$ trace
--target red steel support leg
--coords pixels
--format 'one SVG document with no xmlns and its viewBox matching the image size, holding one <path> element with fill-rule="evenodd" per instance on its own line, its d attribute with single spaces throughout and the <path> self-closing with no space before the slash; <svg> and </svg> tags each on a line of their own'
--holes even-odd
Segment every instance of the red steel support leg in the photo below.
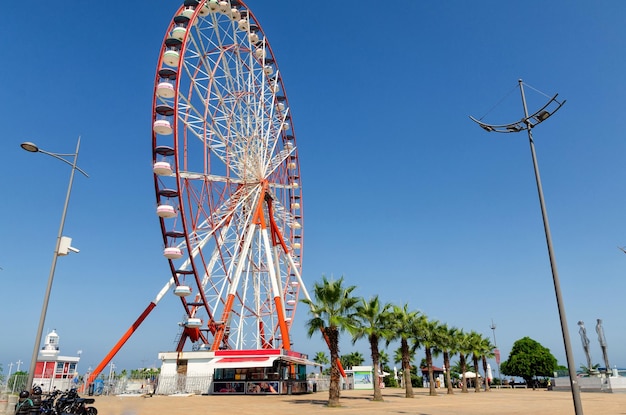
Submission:
<svg viewBox="0 0 626 415">
<path fill-rule="evenodd" d="M 91 384 L 108 364 L 131 336 L 145 319 L 152 310 L 156 307 L 156 303 L 151 302 L 148 306 L 143 312 L 125 333 L 97 367 L 94 370 L 90 375 L 87 381 L 86 385 Z"/>
</svg>

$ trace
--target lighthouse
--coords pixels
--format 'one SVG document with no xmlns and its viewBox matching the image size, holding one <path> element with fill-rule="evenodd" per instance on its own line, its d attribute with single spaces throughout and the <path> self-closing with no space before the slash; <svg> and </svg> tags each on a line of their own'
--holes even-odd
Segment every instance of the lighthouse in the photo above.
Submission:
<svg viewBox="0 0 626 415">
<path fill-rule="evenodd" d="M 44 345 L 39 352 L 34 375 L 34 384 L 40 386 L 42 390 L 50 392 L 55 389 L 65 390 L 75 386 L 78 382 L 78 377 L 77 367 L 80 357 L 61 356 L 59 346 L 59 335 L 53 330 L 46 335 Z"/>
</svg>

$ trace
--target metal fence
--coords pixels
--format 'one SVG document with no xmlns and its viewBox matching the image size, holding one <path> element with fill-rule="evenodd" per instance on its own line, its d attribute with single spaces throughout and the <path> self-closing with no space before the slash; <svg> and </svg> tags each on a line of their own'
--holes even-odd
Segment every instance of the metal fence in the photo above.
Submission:
<svg viewBox="0 0 626 415">
<path fill-rule="evenodd" d="M 313 389 L 317 392 L 324 391 L 328 391 L 330 387 L 330 376 L 318 376 L 313 380 L 315 383 L 315 389 Z"/>
<path fill-rule="evenodd" d="M 211 375 L 186 375 L 178 374 L 176 375 L 160 375 L 157 384 L 156 393 L 167 395 L 188 393 L 195 394 L 205 394 L 209 392 L 209 389 L 213 379 Z"/>
<path fill-rule="evenodd" d="M 28 374 L 12 374 L 9 378 L 4 380 L 0 385 L 0 391 L 7 392 L 13 394 L 19 394 L 20 391 L 26 389 L 26 385 L 28 378 Z"/>
<path fill-rule="evenodd" d="M 134 379 L 123 378 L 95 381 L 91 388 L 85 388 L 82 382 L 78 384 L 69 383 L 63 387 L 56 385 L 56 389 L 65 390 L 76 386 L 82 394 L 95 396 L 104 395 L 145 394 L 173 395 L 178 394 L 208 394 L 213 380 L 212 375 L 188 375 L 178 374 L 176 375 L 160 375 L 156 378 Z M 0 384 L 0 391 L 10 395 L 17 395 L 22 390 L 26 389 L 27 375 L 14 376 Z M 319 392 L 329 390 L 330 377 L 317 375 L 308 379 L 312 390 Z"/>
</svg>

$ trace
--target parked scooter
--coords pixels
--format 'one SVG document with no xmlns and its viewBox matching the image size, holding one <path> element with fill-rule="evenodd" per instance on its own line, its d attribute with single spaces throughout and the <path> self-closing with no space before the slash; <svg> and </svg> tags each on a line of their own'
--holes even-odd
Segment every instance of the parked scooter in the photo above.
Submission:
<svg viewBox="0 0 626 415">
<path fill-rule="evenodd" d="M 42 415 L 56 415 L 55 400 L 61 395 L 60 391 L 55 389 L 54 391 L 41 400 L 41 406 L 40 408 Z"/>
<path fill-rule="evenodd" d="M 55 415 L 69 414 L 78 415 L 97 415 L 97 409 L 92 406 L 86 406 L 94 403 L 96 399 L 90 398 L 81 398 L 78 394 L 76 388 L 72 388 L 59 396 L 54 404 Z"/>
</svg>

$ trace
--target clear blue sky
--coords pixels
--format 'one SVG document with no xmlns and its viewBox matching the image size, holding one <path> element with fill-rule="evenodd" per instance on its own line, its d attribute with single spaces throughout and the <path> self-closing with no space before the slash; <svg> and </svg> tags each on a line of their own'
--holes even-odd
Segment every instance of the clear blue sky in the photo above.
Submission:
<svg viewBox="0 0 626 415">
<path fill-rule="evenodd" d="M 360 296 L 380 295 L 381 299 L 424 311 L 432 319 L 491 336 L 491 319 L 497 324 L 496 337 L 504 360 L 514 341 L 527 335 L 549 348 L 561 364 L 566 364 L 527 135 L 488 134 L 469 120 L 469 114 L 493 123 L 506 123 L 523 117 L 517 79 L 550 96 L 556 93 L 568 102 L 556 115 L 535 129 L 534 134 L 576 365 L 586 364 L 576 322 L 586 322 L 594 364 L 603 361 L 594 329 L 597 317 L 603 319 L 611 364 L 626 367 L 626 301 L 626 256 L 616 247 L 626 245 L 624 181 L 626 74 L 626 3 L 621 1 L 429 2 L 346 1 L 331 5 L 317 2 L 249 0 L 248 5 L 259 19 L 278 60 L 291 106 L 301 162 L 304 217 L 304 278 L 309 289 L 322 275 L 344 277 Z M 50 152 L 71 153 L 82 135 L 79 164 L 91 177 L 76 176 L 65 232 L 82 252 L 59 259 L 45 330 L 58 329 L 62 353 L 69 356 L 82 349 L 81 372 L 96 365 L 170 277 L 157 220 L 151 165 L 151 112 L 153 81 L 161 41 L 179 1 L 139 1 L 131 4 L 117 0 L 108 2 L 38 3 L 26 9 L 14 1 L 2 6 L 4 71 L 1 93 L 2 196 L 0 274 L 2 281 L 0 362 L 7 374 L 9 363 L 30 358 L 70 169 L 50 156 L 25 153 L 18 144 L 31 140 Z M 119 369 L 156 365 L 158 351 L 172 350 L 183 309 L 174 296 L 167 296 L 113 361 Z M 306 309 L 300 306 L 295 322 L 294 349 L 311 354 L 326 348 L 318 336 L 309 341 L 305 333 Z M 531 112 L 548 99 L 531 88 L 526 90 Z M 341 353 L 358 350 L 369 357 L 365 340 L 353 346 L 345 338 Z"/>
</svg>

